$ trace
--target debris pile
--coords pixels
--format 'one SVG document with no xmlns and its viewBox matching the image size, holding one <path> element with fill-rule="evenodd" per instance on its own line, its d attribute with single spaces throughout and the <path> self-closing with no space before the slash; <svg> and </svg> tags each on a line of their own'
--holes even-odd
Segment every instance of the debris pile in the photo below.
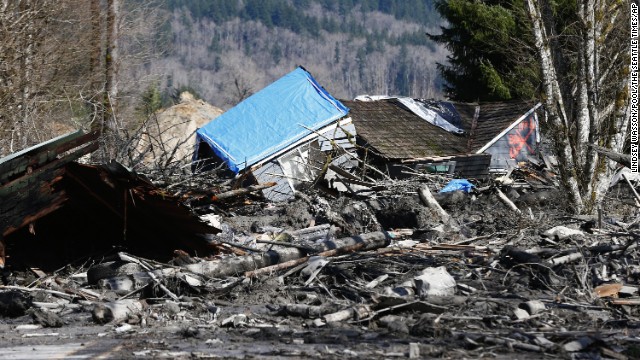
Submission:
<svg viewBox="0 0 640 360">
<path fill-rule="evenodd" d="M 594 216 L 573 216 L 554 172 L 554 157 L 541 155 L 538 116 L 542 105 L 528 102 L 469 104 L 391 99 L 344 102 L 336 100 L 301 67 L 196 130 L 197 146 L 192 163 L 184 146 L 196 125 L 189 121 L 209 117 L 212 109 L 199 102 L 186 101 L 164 115 L 198 113 L 184 118 L 187 131 L 172 132 L 175 122 L 156 119 L 119 151 L 129 168 L 116 161 L 94 166 L 75 161 L 99 147 L 100 132 L 74 132 L 0 159 L 0 325 L 4 342 L 1 357 L 34 358 L 35 352 L 47 358 L 283 358 L 482 358 L 486 357 L 639 358 L 640 254 L 637 243 L 640 224 L 638 178 L 621 171 L 616 175 L 607 198 Z"/>
<path fill-rule="evenodd" d="M 209 245 L 210 253 L 198 253 L 189 248 L 175 248 L 172 260 L 159 261 L 117 249 L 104 256 L 91 256 L 78 265 L 68 265 L 54 271 L 7 269 L 0 295 L 0 310 L 7 339 L 18 344 L 74 348 L 74 343 L 97 341 L 110 356 L 145 358 L 256 357 L 357 357 L 374 358 L 407 357 L 496 357 L 508 353 L 520 358 L 539 358 L 546 355 L 574 358 L 637 358 L 640 353 L 638 340 L 640 255 L 637 245 L 640 218 L 636 208 L 609 197 L 607 206 L 596 216 L 570 216 L 555 178 L 543 168 L 531 164 L 489 181 L 452 182 L 449 175 L 418 174 L 401 180 L 383 179 L 365 192 L 334 197 L 314 188 L 285 203 L 268 203 L 258 194 L 259 188 L 233 189 L 223 181 L 196 195 L 188 183 L 164 186 L 165 195 L 180 199 L 221 232 L 201 235 L 200 241 Z M 123 343 L 120 349 L 104 344 Z"/>
</svg>

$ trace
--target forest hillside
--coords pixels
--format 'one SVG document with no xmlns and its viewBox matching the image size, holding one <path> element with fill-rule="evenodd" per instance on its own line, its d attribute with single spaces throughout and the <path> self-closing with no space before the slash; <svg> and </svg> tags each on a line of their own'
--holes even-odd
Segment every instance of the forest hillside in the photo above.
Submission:
<svg viewBox="0 0 640 360">
<path fill-rule="evenodd" d="M 446 61 L 446 50 L 428 39 L 426 32 L 437 32 L 440 19 L 430 0 L 260 0 L 226 1 L 168 0 L 164 3 L 168 14 L 166 26 L 162 30 L 167 39 L 165 55 L 136 70 L 135 78 L 153 78 L 158 91 L 166 95 L 188 89 L 213 105 L 227 109 L 300 65 L 304 66 L 337 98 L 352 98 L 360 94 L 384 94 L 431 98 L 441 96 L 441 86 L 435 63 Z"/>
<path fill-rule="evenodd" d="M 187 90 L 198 99 L 225 110 L 301 65 L 311 72 L 328 91 L 338 98 L 349 99 L 361 94 L 387 94 L 429 98 L 440 97 L 442 85 L 435 63 L 447 61 L 444 45 L 434 43 L 425 33 L 439 32 L 440 18 L 431 0 L 118 0 L 109 1 L 61 0 L 57 1 L 4 1 L 0 10 L 0 52 L 0 157 L 81 128 L 101 131 L 110 150 L 102 146 L 100 156 L 106 159 L 124 156 L 132 138 L 157 111 L 179 103 L 179 95 Z"/>
</svg>

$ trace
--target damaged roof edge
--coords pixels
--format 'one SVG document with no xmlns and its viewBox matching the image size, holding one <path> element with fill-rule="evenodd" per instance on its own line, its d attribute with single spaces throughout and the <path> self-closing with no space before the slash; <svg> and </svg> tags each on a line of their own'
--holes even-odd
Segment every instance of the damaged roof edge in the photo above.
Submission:
<svg viewBox="0 0 640 360">
<path fill-rule="evenodd" d="M 481 154 L 494 144 L 501 138 L 519 124 L 525 119 L 536 111 L 543 104 L 539 102 L 532 108 L 516 120 L 510 124 L 510 125 L 497 135 L 491 140 L 483 146 L 483 147 L 476 151 L 476 154 Z"/>
<path fill-rule="evenodd" d="M 80 130 L 75 132 L 60 136 L 10 155 L 0 160 L 0 236 L 6 236 L 42 217 L 47 215 L 61 207 L 63 202 L 68 198 L 64 189 L 59 189 L 58 184 L 64 173 L 66 165 L 97 149 L 99 145 L 96 140 L 99 135 L 98 131 L 86 133 Z"/>
<path fill-rule="evenodd" d="M 237 173 L 292 145 L 317 130 L 348 115 L 349 109 L 325 90 L 305 68 L 299 67 L 251 96 L 196 131 L 199 140 L 206 142 L 216 155 L 225 162 L 230 170 Z"/>
<path fill-rule="evenodd" d="M 82 129 L 74 132 L 63 135 L 22 150 L 0 159 L 0 184 L 6 182 L 11 178 L 22 172 L 26 171 L 28 167 L 33 166 L 37 167 L 42 164 L 55 160 L 60 154 L 67 151 L 81 146 L 99 137 L 99 132 L 92 132 L 86 133 Z M 79 157 L 93 150 L 79 154 Z"/>
<path fill-rule="evenodd" d="M 323 133 L 346 125 L 352 123 L 352 119 L 349 117 L 344 117 L 336 122 L 328 125 L 317 130 L 312 130 L 310 134 L 304 137 L 282 149 L 278 151 L 251 165 L 251 169 L 252 168 L 259 166 L 274 159 L 299 146 L 305 143 L 313 140 L 317 138 L 327 138 Z"/>
</svg>

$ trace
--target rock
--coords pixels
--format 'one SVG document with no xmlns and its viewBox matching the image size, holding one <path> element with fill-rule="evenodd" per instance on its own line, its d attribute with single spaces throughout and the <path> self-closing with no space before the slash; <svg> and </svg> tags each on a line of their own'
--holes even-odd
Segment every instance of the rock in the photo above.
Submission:
<svg viewBox="0 0 640 360">
<path fill-rule="evenodd" d="M 44 327 L 52 327 L 56 328 L 64 326 L 64 321 L 56 314 L 52 312 L 42 309 L 34 309 L 30 311 L 32 317 L 36 323 L 41 325 Z"/>
<path fill-rule="evenodd" d="M 119 276 L 129 275 L 138 272 L 142 271 L 140 265 L 130 262 L 118 260 L 116 261 L 112 261 L 106 262 L 92 266 L 87 272 L 87 279 L 89 284 L 92 285 L 97 284 L 99 280 Z"/>
<path fill-rule="evenodd" d="M 565 351 L 570 352 L 575 352 L 580 351 L 585 349 L 595 341 L 591 338 L 586 336 L 578 339 L 577 340 L 566 343 L 563 347 Z"/>
<path fill-rule="evenodd" d="M 379 321 L 381 325 L 392 331 L 405 334 L 409 334 L 409 328 L 407 324 L 407 320 L 405 317 L 394 315 L 387 315 L 380 318 Z"/>
<path fill-rule="evenodd" d="M 180 305 L 175 302 L 171 301 L 166 301 L 161 308 L 171 316 L 175 315 L 180 312 L 181 308 L 180 309 Z"/>
<path fill-rule="evenodd" d="M 416 289 L 416 293 L 421 297 L 440 296 L 447 296 L 455 294 L 456 282 L 454 278 L 449 274 L 444 266 L 424 269 L 418 276 L 414 277 L 414 285 Z"/>
<path fill-rule="evenodd" d="M 524 204 L 530 206 L 538 205 L 543 205 L 557 201 L 562 198 L 561 194 L 555 190 L 545 190 L 539 191 L 531 192 L 519 197 L 516 201 L 519 204 Z"/>
<path fill-rule="evenodd" d="M 247 316 L 243 314 L 236 314 L 231 316 L 230 316 L 222 320 L 220 325 L 224 327 L 236 327 L 243 326 L 247 324 L 248 320 Z"/>
<path fill-rule="evenodd" d="M 126 276 L 116 276 L 108 278 L 98 280 L 98 286 L 103 289 L 113 290 L 117 295 L 124 295 L 130 292 L 134 289 L 134 281 L 130 277 Z"/>
<path fill-rule="evenodd" d="M 573 229 L 563 226 L 557 226 L 544 232 L 543 235 L 548 237 L 555 238 L 558 240 L 562 240 L 568 238 L 572 236 L 581 236 L 579 237 L 585 236 L 583 232 L 579 230 Z"/>
<path fill-rule="evenodd" d="M 31 308 L 32 304 L 32 299 L 28 296 L 21 292 L 17 291 L 5 291 L 0 293 L 0 315 L 8 317 L 16 317 L 25 315 L 27 309 Z"/>
<path fill-rule="evenodd" d="M 118 323 L 126 320 L 130 317 L 136 315 L 142 311 L 145 304 L 138 300 L 131 300 L 127 299 L 125 300 L 120 300 L 111 302 L 95 304 L 92 314 L 94 320 L 98 323 L 107 323 L 111 322 Z"/>
<path fill-rule="evenodd" d="M 420 344 L 418 343 L 410 343 L 409 346 L 409 358 L 412 359 L 416 359 L 420 358 Z"/>
<path fill-rule="evenodd" d="M 464 191 L 460 190 L 455 190 L 457 191 L 453 191 L 447 192 L 434 194 L 433 196 L 442 207 L 448 209 L 452 208 L 456 205 L 466 203 L 469 199 L 468 193 Z"/>
<path fill-rule="evenodd" d="M 514 308 L 514 314 L 517 320 L 522 320 L 530 317 L 530 314 L 525 310 L 520 308 L 516 308 L 515 310 Z"/>
<path fill-rule="evenodd" d="M 534 315 L 539 313 L 545 310 L 546 308 L 545 304 L 542 301 L 538 300 L 532 300 L 519 304 L 519 308 L 524 310 L 530 315 Z"/>
<path fill-rule="evenodd" d="M 191 160 L 195 143 L 195 130 L 222 114 L 222 110 L 203 101 L 196 99 L 189 92 L 183 92 L 180 96 L 180 103 L 156 113 L 153 120 L 146 121 L 143 132 L 150 135 L 143 136 L 137 148 L 139 152 L 145 154 L 143 161 L 148 164 L 167 162 L 166 161 L 187 163 Z"/>
</svg>

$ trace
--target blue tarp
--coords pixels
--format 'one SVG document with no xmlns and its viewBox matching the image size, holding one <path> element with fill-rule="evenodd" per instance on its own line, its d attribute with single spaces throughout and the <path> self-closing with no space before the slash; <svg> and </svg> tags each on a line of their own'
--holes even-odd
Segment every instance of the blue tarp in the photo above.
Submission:
<svg viewBox="0 0 640 360">
<path fill-rule="evenodd" d="M 467 180 L 465 179 L 452 179 L 441 191 L 440 189 L 440 193 L 455 191 L 461 190 L 467 193 L 471 191 L 474 186 L 474 185 Z"/>
<path fill-rule="evenodd" d="M 345 116 L 349 110 L 319 85 L 309 72 L 299 66 L 297 69 L 286 75 L 240 103 L 196 131 L 198 145 L 203 140 L 211 147 L 215 154 L 227 163 L 229 169 L 237 173 L 243 169 L 252 165 L 289 146 L 313 132 Z"/>
</svg>

